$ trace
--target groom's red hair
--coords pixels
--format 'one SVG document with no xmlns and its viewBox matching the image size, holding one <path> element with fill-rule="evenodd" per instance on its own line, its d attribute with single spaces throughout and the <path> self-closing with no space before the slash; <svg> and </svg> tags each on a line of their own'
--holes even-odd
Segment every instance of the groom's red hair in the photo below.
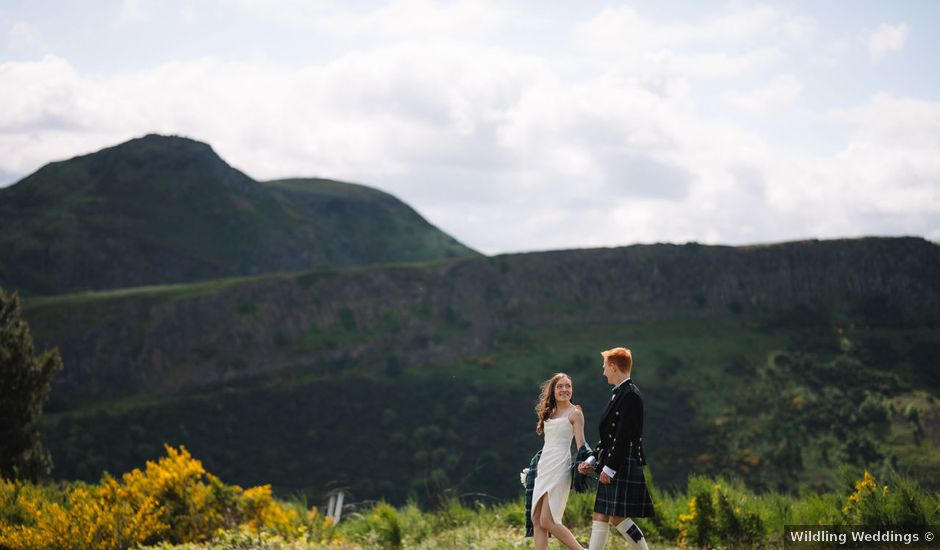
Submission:
<svg viewBox="0 0 940 550">
<path fill-rule="evenodd" d="M 601 353 L 605 360 L 622 372 L 628 372 L 632 370 L 632 352 L 628 349 L 622 347 L 618 347 L 602 352 Z"/>
</svg>

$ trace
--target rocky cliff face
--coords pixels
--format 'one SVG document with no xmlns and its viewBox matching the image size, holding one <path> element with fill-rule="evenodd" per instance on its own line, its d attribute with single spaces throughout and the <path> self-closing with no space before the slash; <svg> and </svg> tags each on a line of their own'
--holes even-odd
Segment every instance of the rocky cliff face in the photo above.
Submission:
<svg viewBox="0 0 940 550">
<path fill-rule="evenodd" d="M 917 323 L 937 323 L 940 306 L 940 246 L 917 238 L 874 238 L 836 241 L 813 241 L 740 248 L 695 245 L 648 245 L 609 249 L 562 251 L 459 260 L 431 265 L 393 266 L 313 272 L 106 297 L 27 303 L 26 315 L 41 347 L 59 345 L 66 365 L 53 392 L 53 408 L 88 400 L 144 393 L 176 392 L 219 382 L 295 369 L 302 372 L 346 367 L 372 369 L 393 368 L 397 364 L 427 364 L 486 353 L 504 338 L 519 337 L 528 328 L 560 323 L 586 323 L 716 315 L 751 309 L 782 309 L 804 304 L 848 311 L 871 303 L 892 309 L 892 315 Z"/>
</svg>

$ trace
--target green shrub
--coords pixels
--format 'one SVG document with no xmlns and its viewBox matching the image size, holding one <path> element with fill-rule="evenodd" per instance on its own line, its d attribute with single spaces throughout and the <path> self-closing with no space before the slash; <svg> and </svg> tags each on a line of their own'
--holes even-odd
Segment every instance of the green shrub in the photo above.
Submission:
<svg viewBox="0 0 940 550">
<path fill-rule="evenodd" d="M 563 519 L 563 523 L 568 527 L 572 529 L 591 526 L 595 495 L 593 492 L 589 492 L 579 493 L 572 491 L 569 496 Z"/>
<path fill-rule="evenodd" d="M 764 545 L 768 536 L 765 521 L 762 517 L 763 502 L 748 491 L 741 488 L 736 488 L 723 481 L 715 481 L 696 476 L 689 479 L 688 512 L 679 516 L 677 541 L 680 545 L 709 548 L 719 545 L 726 548 L 756 548 Z"/>
<path fill-rule="evenodd" d="M 652 482 L 648 484 L 655 511 L 654 517 L 638 520 L 638 523 L 648 537 L 659 538 L 671 541 L 678 541 L 679 535 L 680 515 L 686 512 L 688 500 L 684 494 L 670 494 L 661 492 Z"/>
<path fill-rule="evenodd" d="M 679 516 L 679 523 L 678 528 L 679 534 L 678 541 L 681 546 L 711 547 L 717 540 L 715 527 L 716 521 L 715 508 L 713 504 L 711 481 L 703 477 L 693 476 L 689 480 L 689 489 L 688 512 Z"/>
<path fill-rule="evenodd" d="M 890 514 L 895 524 L 915 527 L 925 527 L 931 524 L 935 524 L 940 516 L 940 507 L 929 504 L 925 493 L 920 489 L 915 481 L 895 475 L 892 480 L 893 484 L 889 491 L 891 496 L 889 506 Z"/>
<path fill-rule="evenodd" d="M 921 491 L 915 482 L 897 474 L 890 474 L 890 484 L 880 485 L 870 472 L 865 471 L 862 479 L 855 483 L 854 492 L 848 496 L 847 501 L 843 509 L 846 523 L 872 525 L 883 527 L 894 525 L 904 525 L 914 527 L 925 527 L 938 519 L 938 513 L 935 502 L 931 503 L 926 494 Z"/>
<path fill-rule="evenodd" d="M 766 536 L 764 524 L 757 510 L 757 503 L 748 495 L 741 493 L 734 494 L 731 489 L 716 484 L 714 498 L 717 502 L 717 536 L 729 548 L 756 548 L 762 546 Z"/>
<path fill-rule="evenodd" d="M 400 518 L 396 509 L 383 501 L 375 506 L 369 515 L 367 522 L 370 528 L 376 533 L 378 542 L 381 548 L 391 550 L 402 548 L 403 536 L 403 531 Z"/>
<path fill-rule="evenodd" d="M 508 527 L 515 527 L 519 528 L 525 524 L 525 514 L 524 503 L 522 500 L 495 505 L 491 509 L 496 521 L 503 526 Z"/>
<path fill-rule="evenodd" d="M 438 525 L 436 526 L 438 531 L 449 528 L 461 526 L 475 521 L 477 514 L 472 510 L 466 507 L 455 497 L 450 496 L 443 498 L 440 507 L 435 514 Z"/>
<path fill-rule="evenodd" d="M 420 509 L 415 501 L 409 501 L 409 503 L 398 511 L 400 521 L 402 525 L 404 538 L 410 542 L 420 543 L 434 534 L 433 516 L 427 514 Z"/>
</svg>

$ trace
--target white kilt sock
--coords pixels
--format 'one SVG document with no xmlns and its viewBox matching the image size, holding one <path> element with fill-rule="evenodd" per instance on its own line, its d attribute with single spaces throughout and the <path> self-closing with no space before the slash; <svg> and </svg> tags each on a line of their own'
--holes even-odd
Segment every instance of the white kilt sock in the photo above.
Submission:
<svg viewBox="0 0 940 550">
<path fill-rule="evenodd" d="M 615 527 L 625 539 L 627 543 L 632 549 L 641 550 L 649 550 L 649 548 L 642 532 L 636 524 L 629 517 Z"/>
<path fill-rule="evenodd" d="M 593 521 L 588 550 L 603 550 L 608 540 L 609 528 L 608 522 L 604 521 Z"/>
</svg>

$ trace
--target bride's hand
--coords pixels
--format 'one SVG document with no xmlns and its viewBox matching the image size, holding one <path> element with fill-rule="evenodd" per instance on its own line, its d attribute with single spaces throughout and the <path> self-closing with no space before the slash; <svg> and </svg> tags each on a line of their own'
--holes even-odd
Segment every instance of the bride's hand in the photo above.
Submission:
<svg viewBox="0 0 940 550">
<path fill-rule="evenodd" d="M 594 467 L 584 462 L 583 462 L 578 465 L 578 469 L 579 473 L 583 474 L 587 474 L 592 472 L 594 471 Z"/>
</svg>

